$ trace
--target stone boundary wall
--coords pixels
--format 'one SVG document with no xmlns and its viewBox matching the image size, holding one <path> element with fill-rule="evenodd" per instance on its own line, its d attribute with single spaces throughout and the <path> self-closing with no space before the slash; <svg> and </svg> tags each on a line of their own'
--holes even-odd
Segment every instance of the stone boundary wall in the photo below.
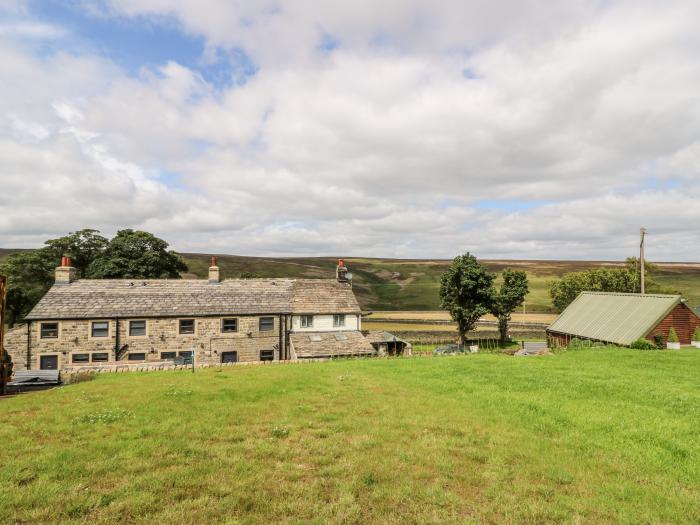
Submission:
<svg viewBox="0 0 700 525">
<path fill-rule="evenodd" d="M 67 368 L 60 371 L 60 377 L 64 384 L 68 384 L 82 380 L 87 376 L 108 373 L 151 372 L 180 370 L 191 371 L 193 365 L 178 365 L 168 362 L 162 362 L 160 363 L 146 363 L 127 365 L 108 365 L 97 367 L 88 366 L 82 367 Z M 255 366 L 271 366 L 303 364 L 315 362 L 325 362 L 331 360 L 331 358 L 309 358 L 307 359 L 295 360 L 244 362 L 226 363 L 196 363 L 194 368 L 197 370 L 212 368 L 221 368 Z M 345 356 L 332 359 L 344 359 L 348 358 L 359 359 L 376 359 L 376 357 L 356 356 Z"/>
</svg>

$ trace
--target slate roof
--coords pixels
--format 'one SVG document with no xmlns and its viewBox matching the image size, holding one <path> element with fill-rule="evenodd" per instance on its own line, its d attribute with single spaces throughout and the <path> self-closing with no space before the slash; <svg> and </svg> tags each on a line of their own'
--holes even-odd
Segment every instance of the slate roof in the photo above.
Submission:
<svg viewBox="0 0 700 525">
<path fill-rule="evenodd" d="M 290 334 L 290 339 L 293 350 L 297 358 L 324 358 L 340 356 L 365 355 L 376 355 L 376 351 L 362 334 L 360 331 L 347 331 L 335 332 L 298 332 Z"/>
<path fill-rule="evenodd" d="M 371 343 L 377 343 L 400 342 L 405 343 L 407 342 L 391 333 L 384 331 L 369 331 L 365 337 Z"/>
<path fill-rule="evenodd" d="M 623 345 L 628 345 L 651 332 L 681 300 L 681 295 L 606 293 L 602 292 L 582 292 L 564 311 L 556 321 L 548 327 L 548 331 L 554 332 Z"/>
<path fill-rule="evenodd" d="M 210 284 L 205 280 L 139 280 L 127 279 L 111 280 L 85 279 L 66 284 L 55 284 L 26 317 L 26 320 L 123 318 L 134 317 L 168 317 L 261 314 L 321 313 L 342 313 L 353 314 L 361 312 L 350 285 L 330 279 L 237 279 L 225 280 L 217 284 Z"/>
</svg>

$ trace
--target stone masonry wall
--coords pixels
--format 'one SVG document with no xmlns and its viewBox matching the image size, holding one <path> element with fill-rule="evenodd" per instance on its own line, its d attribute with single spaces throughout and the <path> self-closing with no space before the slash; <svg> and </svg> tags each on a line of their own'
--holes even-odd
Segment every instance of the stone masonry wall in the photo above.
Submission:
<svg viewBox="0 0 700 525">
<path fill-rule="evenodd" d="M 116 320 L 59 320 L 59 337 L 54 339 L 41 339 L 40 334 L 42 322 L 36 321 L 31 324 L 31 369 L 39 369 L 41 355 L 57 355 L 59 369 L 80 366 L 97 366 L 158 362 L 172 357 L 162 355 L 163 352 L 188 352 L 194 349 L 196 363 L 216 364 L 221 362 L 223 352 L 237 351 L 239 363 L 260 361 L 260 350 L 273 350 L 274 361 L 279 359 L 279 316 L 263 316 L 275 318 L 273 331 L 259 331 L 259 316 L 238 316 L 238 332 L 224 333 L 221 329 L 223 317 L 195 318 L 195 334 L 179 334 L 179 318 L 146 319 L 146 336 L 129 336 L 129 321 L 142 319 L 119 319 L 119 346 L 128 345 L 128 349 L 119 362 L 115 361 Z M 6 346 L 13 358 L 16 370 L 26 370 L 27 342 L 27 329 L 25 324 L 8 332 Z M 91 337 L 91 325 L 93 321 L 109 321 L 109 337 Z M 89 363 L 74 363 L 72 354 L 90 354 Z M 145 361 L 129 361 L 129 354 L 145 354 Z M 100 354 L 107 353 L 108 362 L 92 360 L 95 353 Z"/>
</svg>

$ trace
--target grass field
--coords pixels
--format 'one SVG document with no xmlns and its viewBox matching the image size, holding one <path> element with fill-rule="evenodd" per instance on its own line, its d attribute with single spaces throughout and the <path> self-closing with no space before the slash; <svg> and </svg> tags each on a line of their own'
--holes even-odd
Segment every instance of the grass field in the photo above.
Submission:
<svg viewBox="0 0 700 525">
<path fill-rule="evenodd" d="M 0 515 L 5 523 L 402 523 L 699 523 L 700 512 L 700 351 L 685 350 L 673 352 L 602 349 L 567 352 L 549 357 L 521 358 L 485 354 L 436 358 L 350 360 L 300 365 L 263 366 L 140 374 L 119 374 L 52 390 L 1 400 L 3 459 L 0 474 Z"/>
</svg>

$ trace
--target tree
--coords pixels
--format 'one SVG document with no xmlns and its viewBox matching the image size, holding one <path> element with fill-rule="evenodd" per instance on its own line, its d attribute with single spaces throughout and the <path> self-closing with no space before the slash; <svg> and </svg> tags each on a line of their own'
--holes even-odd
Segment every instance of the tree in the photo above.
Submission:
<svg viewBox="0 0 700 525">
<path fill-rule="evenodd" d="M 12 326 L 28 313 L 31 309 L 46 292 L 50 287 L 53 281 L 52 269 L 56 264 L 53 253 L 45 247 L 34 251 L 24 251 L 10 255 L 0 267 L 0 273 L 6 275 L 8 279 L 7 286 L 7 304 L 6 321 Z"/>
<path fill-rule="evenodd" d="M 98 230 L 90 229 L 85 229 L 70 233 L 66 236 L 51 240 L 45 241 L 46 248 L 52 253 L 57 265 L 61 257 L 65 255 L 71 258 L 72 266 L 76 268 L 76 273 L 79 278 L 86 276 L 88 266 L 104 251 L 108 243 L 108 239 L 100 235 Z M 53 265 L 49 270 L 50 274 L 53 270 Z"/>
<path fill-rule="evenodd" d="M 176 252 L 167 250 L 168 243 L 148 232 L 125 229 L 117 232 L 116 236 L 111 239 L 103 251 L 92 261 L 87 270 L 88 278 L 180 278 L 180 272 L 187 271 L 187 267 L 182 259 Z"/>
<path fill-rule="evenodd" d="M 503 281 L 498 291 L 494 290 L 490 308 L 491 312 L 498 320 L 501 345 L 507 343 L 508 324 L 515 309 L 522 305 L 525 298 L 529 290 L 526 272 L 518 270 L 505 269 L 502 274 Z"/>
<path fill-rule="evenodd" d="M 440 288 L 441 308 L 447 310 L 458 326 L 460 344 L 464 343 L 468 331 L 472 330 L 479 318 L 488 313 L 493 293 L 493 283 L 495 276 L 477 261 L 476 257 L 467 253 L 455 258 L 450 265 L 447 271 L 442 274 Z"/>
<path fill-rule="evenodd" d="M 624 293 L 640 293 L 640 282 L 639 259 L 635 257 L 627 257 L 623 268 L 597 268 L 579 272 L 574 272 L 566 274 L 558 281 L 550 283 L 550 293 L 555 309 L 561 312 L 583 291 L 619 292 Z M 665 288 L 658 284 L 653 278 L 659 269 L 657 265 L 644 261 L 646 292 L 651 293 L 681 293 L 678 291 Z"/>
</svg>

